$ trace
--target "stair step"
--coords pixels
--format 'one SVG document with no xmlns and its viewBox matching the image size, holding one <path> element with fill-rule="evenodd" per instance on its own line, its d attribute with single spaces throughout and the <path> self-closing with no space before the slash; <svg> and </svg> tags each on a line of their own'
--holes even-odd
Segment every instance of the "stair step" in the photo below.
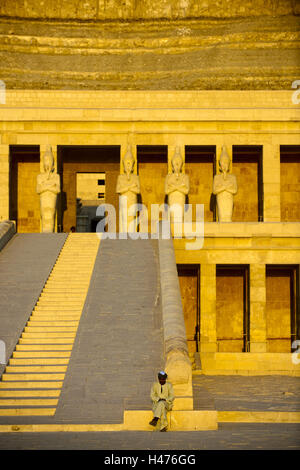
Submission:
<svg viewBox="0 0 300 470">
<path fill-rule="evenodd" d="M 42 292 L 45 293 L 62 293 L 66 291 L 66 286 L 56 287 L 52 287 L 47 284 L 49 283 L 47 283 L 44 288 Z M 77 292 L 82 294 L 86 293 L 87 289 L 86 287 L 81 287 L 81 288 L 77 286 L 68 286 L 68 287 L 67 291 L 71 294 L 73 292 Z"/>
<path fill-rule="evenodd" d="M 34 311 L 38 310 L 41 308 L 47 307 L 51 311 L 60 310 L 64 310 L 68 309 L 80 311 L 85 300 L 86 296 L 87 295 L 79 297 L 72 297 L 64 299 L 63 297 L 50 296 L 46 296 L 42 298 L 40 298 L 35 307 Z"/>
<path fill-rule="evenodd" d="M 56 408 L 51 408 L 39 409 L 30 408 L 26 409 L 0 409 L 0 416 L 52 416 L 55 414 Z"/>
<path fill-rule="evenodd" d="M 77 308 L 65 308 L 61 307 L 61 308 L 39 306 L 39 307 L 34 309 L 32 313 L 32 315 L 39 314 L 56 315 L 54 314 L 67 315 L 71 315 L 73 314 L 80 315 L 82 310 L 81 310 Z"/>
<path fill-rule="evenodd" d="M 9 366 L 31 366 L 35 365 L 48 366 L 54 365 L 57 366 L 64 365 L 62 366 L 67 366 L 69 362 L 69 359 L 65 358 L 66 359 L 62 358 L 61 359 L 57 357 L 55 358 L 31 358 L 33 357 L 26 359 L 17 358 L 19 359 L 11 358 L 9 361 Z"/>
<path fill-rule="evenodd" d="M 67 370 L 67 366 L 61 366 L 55 365 L 51 366 L 47 365 L 40 365 L 36 366 L 30 365 L 26 365 L 20 366 L 14 365 L 12 366 L 7 366 L 5 370 L 5 373 L 23 373 L 25 374 L 33 372 L 36 373 L 42 373 L 53 372 L 57 373 L 64 372 Z"/>
<path fill-rule="evenodd" d="M 73 343 L 71 344 L 28 344 L 24 343 L 26 344 L 20 344 L 16 345 L 16 351 L 60 351 L 71 351 Z"/>
<path fill-rule="evenodd" d="M 29 358 L 70 358 L 71 354 L 71 352 L 66 350 L 64 351 L 23 351 L 25 350 L 21 351 L 18 350 L 13 352 L 13 358 L 19 359 L 24 358 L 24 359 Z"/>
<path fill-rule="evenodd" d="M 60 314 L 50 315 L 47 313 L 43 313 L 45 314 L 38 313 L 40 314 L 35 314 L 31 316 L 31 318 L 28 322 L 27 324 L 31 326 L 32 326 L 36 324 L 44 324 L 42 323 L 49 324 L 59 324 L 63 325 L 65 323 L 72 325 L 74 324 L 74 326 L 78 325 L 80 320 L 80 316 L 76 315 L 76 316 L 71 314 L 69 315 Z"/>
<path fill-rule="evenodd" d="M 26 381 L 13 382 L 7 381 L 6 382 L 2 381 L 0 383 L 0 389 L 28 389 L 26 388 L 33 389 L 40 389 L 44 388 L 49 389 L 61 389 L 62 387 L 63 381 L 30 381 L 28 380 Z"/>
<path fill-rule="evenodd" d="M 42 399 L 44 398 L 38 399 L 31 398 L 19 399 L 18 398 L 12 399 L 1 399 L 0 397 L 0 407 L 11 406 L 56 406 L 58 402 L 58 399 Z"/>
<path fill-rule="evenodd" d="M 54 332 L 76 332 L 77 328 L 77 326 L 43 326 L 26 326 L 25 328 L 25 332 L 28 333 L 32 333 L 49 332 L 53 333 Z"/>
<path fill-rule="evenodd" d="M 27 327 L 33 327 L 31 328 L 42 327 L 59 327 L 70 326 L 77 327 L 78 323 L 79 323 L 78 320 L 58 319 L 50 317 L 49 316 L 49 320 L 46 320 L 43 318 L 40 319 L 36 317 L 32 318 L 32 315 L 27 323 Z"/>
<path fill-rule="evenodd" d="M 44 338 L 39 339 L 29 338 L 20 338 L 19 340 L 19 344 L 22 345 L 48 345 L 52 344 L 55 345 L 64 344 L 69 345 L 73 345 L 73 342 L 71 338 L 65 337 L 67 338 L 48 338 L 50 339 Z"/>
<path fill-rule="evenodd" d="M 32 314 L 42 314 L 53 315 L 51 314 L 71 315 L 73 314 L 80 315 L 82 311 L 82 309 L 75 308 L 69 307 L 68 308 L 51 306 L 39 306 L 33 310 Z"/>
<path fill-rule="evenodd" d="M 44 373 L 29 374 L 31 373 L 25 374 L 26 373 L 22 374 L 14 373 L 16 374 L 9 373 L 11 374 L 3 373 L 2 378 L 3 382 L 14 381 L 18 382 L 21 381 L 43 381 L 41 380 L 48 381 L 60 381 L 64 379 L 64 374 L 60 374 L 54 373 L 50 374 Z"/>
<path fill-rule="evenodd" d="M 27 323 L 28 327 L 36 328 L 39 327 L 39 328 L 44 327 L 44 326 L 48 328 L 53 327 L 70 327 L 72 326 L 77 328 L 79 322 L 70 320 L 69 321 L 63 320 L 62 321 L 56 320 L 46 320 L 42 321 L 37 319 L 30 318 L 32 319 Z"/>
<path fill-rule="evenodd" d="M 53 292 L 45 291 L 40 295 L 39 299 L 48 299 L 69 300 L 76 299 L 76 300 L 84 298 L 86 293 L 78 292 L 71 293 L 63 291 L 64 292 Z"/>
<path fill-rule="evenodd" d="M 11 398 L 15 397 L 22 398 L 28 397 L 29 398 L 39 397 L 41 398 L 43 397 L 48 398 L 55 397 L 59 397 L 59 396 L 61 392 L 60 390 L 0 390 L 0 397 L 2 398 L 6 397 Z"/>
<path fill-rule="evenodd" d="M 44 332 L 46 333 L 39 332 L 33 333 L 27 332 L 29 333 L 22 333 L 21 338 L 24 339 L 30 340 L 31 339 L 35 340 L 42 339 L 49 339 L 53 338 L 54 339 L 71 338 L 75 338 L 76 334 L 76 332 Z"/>
<path fill-rule="evenodd" d="M 18 366 L 27 365 L 25 366 L 34 365 L 65 365 L 67 366 L 69 362 L 69 358 L 29 358 L 25 359 L 19 358 L 11 358 L 9 362 L 9 365 L 14 366 Z"/>
</svg>

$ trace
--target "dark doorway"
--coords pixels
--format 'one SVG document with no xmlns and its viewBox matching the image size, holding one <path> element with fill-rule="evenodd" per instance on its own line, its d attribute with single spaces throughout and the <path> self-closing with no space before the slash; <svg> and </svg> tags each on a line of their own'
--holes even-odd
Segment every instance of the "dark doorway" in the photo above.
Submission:
<svg viewBox="0 0 300 470">
<path fill-rule="evenodd" d="M 80 220 L 81 227 L 84 227 L 84 219 L 86 219 L 86 230 L 80 229 L 82 231 L 94 231 L 97 226 L 96 210 L 99 205 L 105 203 L 113 205 L 116 211 L 116 222 L 118 231 L 118 195 L 116 192 L 117 179 L 120 171 L 120 146 L 58 146 L 58 169 L 62 176 L 62 190 L 58 214 L 59 224 L 63 232 L 68 232 L 72 226 L 77 226 Z M 77 186 L 80 175 L 83 179 L 86 175 L 87 179 L 86 188 L 90 185 L 88 177 L 94 177 L 95 183 L 101 185 L 95 189 L 91 190 L 94 196 L 91 195 L 92 200 L 87 201 L 77 197 Z M 105 195 L 103 188 L 104 176 L 105 178 Z"/>
</svg>

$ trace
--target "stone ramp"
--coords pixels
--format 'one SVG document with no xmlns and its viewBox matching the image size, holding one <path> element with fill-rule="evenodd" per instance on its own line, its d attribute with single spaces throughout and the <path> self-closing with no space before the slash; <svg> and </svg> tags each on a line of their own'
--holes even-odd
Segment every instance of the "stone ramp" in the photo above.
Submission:
<svg viewBox="0 0 300 470">
<path fill-rule="evenodd" d="M 53 266 L 67 237 L 67 234 L 16 234 L 0 252 L 0 339 L 5 342 L 6 350 L 6 360 L 10 357 L 38 298 Z M 0 363 L 0 377 L 4 370 L 5 366 Z"/>
<path fill-rule="evenodd" d="M 158 244 L 153 240 L 101 240 L 88 293 L 78 329 L 55 417 L 55 422 L 74 423 L 122 423 L 124 410 L 151 410 L 150 388 L 158 370 L 164 367 L 163 334 L 159 293 Z"/>
</svg>

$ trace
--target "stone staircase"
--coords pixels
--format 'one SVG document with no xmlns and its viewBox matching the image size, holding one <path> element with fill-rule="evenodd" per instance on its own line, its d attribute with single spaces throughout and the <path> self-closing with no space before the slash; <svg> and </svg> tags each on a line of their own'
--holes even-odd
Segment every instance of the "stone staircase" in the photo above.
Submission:
<svg viewBox="0 0 300 470">
<path fill-rule="evenodd" d="M 0 430 L 17 431 L 88 431 L 153 430 L 148 424 L 152 415 L 150 397 L 151 384 L 165 364 L 163 311 L 159 245 L 157 240 L 100 240 L 96 234 L 75 233 L 68 236 L 18 341 L 0 382 Z M 211 409 L 186 410 L 179 407 L 168 415 L 170 430 L 186 430 L 217 429 L 216 411 Z"/>
<path fill-rule="evenodd" d="M 0 424 L 50 423 L 122 423 L 124 410 L 151 410 L 150 395 L 151 384 L 156 378 L 157 371 L 164 367 L 163 333 L 162 324 L 157 240 L 104 240 L 100 241 L 96 234 L 71 233 L 64 244 L 32 312 L 21 334 L 0 382 Z"/>
<path fill-rule="evenodd" d="M 0 383 L 0 416 L 51 416 L 55 413 L 82 311 L 88 289 L 93 268 L 100 241 L 96 234 L 70 234 L 66 241 L 18 342 Z"/>
</svg>

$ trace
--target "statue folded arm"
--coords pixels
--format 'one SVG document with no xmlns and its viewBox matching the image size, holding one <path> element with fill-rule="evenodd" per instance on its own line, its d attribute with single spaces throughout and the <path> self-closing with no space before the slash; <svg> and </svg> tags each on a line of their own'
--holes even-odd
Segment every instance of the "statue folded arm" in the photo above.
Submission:
<svg viewBox="0 0 300 470">
<path fill-rule="evenodd" d="M 119 175 L 117 180 L 117 184 L 116 191 L 119 195 L 120 194 L 127 192 L 129 190 L 130 184 L 127 179 L 126 181 L 123 175 Z"/>
<path fill-rule="evenodd" d="M 172 183 L 171 185 L 168 181 L 168 179 L 167 177 L 165 184 L 165 194 L 168 195 L 173 192 L 177 190 L 177 186 L 176 188 Z"/>
<path fill-rule="evenodd" d="M 178 191 L 186 195 L 189 193 L 189 179 L 187 175 L 183 175 L 184 177 L 181 181 L 181 182 L 175 184 L 171 181 L 170 183 L 171 178 L 172 180 L 173 175 L 168 175 L 166 179 L 165 186 L 165 194 L 168 195 L 175 191 Z"/>
<path fill-rule="evenodd" d="M 237 181 L 235 175 L 231 174 L 227 184 L 226 191 L 227 191 L 234 195 L 237 193 Z"/>
<path fill-rule="evenodd" d="M 225 191 L 229 192 L 234 195 L 237 193 L 237 181 L 235 175 L 230 175 L 230 179 L 226 178 L 225 180 L 222 176 L 223 175 L 218 175 L 214 178 L 213 187 L 213 194 L 216 195 L 220 194 L 221 192 Z"/>
<path fill-rule="evenodd" d="M 188 195 L 190 188 L 189 179 L 188 175 L 184 175 L 184 181 L 181 186 L 182 186 L 182 192 L 186 195 Z"/>
<path fill-rule="evenodd" d="M 140 186 L 139 179 L 140 178 L 136 177 L 134 182 L 133 182 L 129 188 L 129 190 L 135 193 L 136 194 L 140 194 Z"/>
<path fill-rule="evenodd" d="M 130 191 L 136 194 L 140 194 L 140 188 L 139 179 L 137 176 L 132 182 L 132 178 L 131 177 L 129 181 L 124 175 L 119 175 L 118 177 L 116 191 L 118 194 L 122 194 L 127 192 Z"/>
<path fill-rule="evenodd" d="M 47 191 L 53 192 L 54 194 L 58 194 L 60 191 L 60 181 L 59 176 L 58 174 L 52 175 L 55 177 L 50 179 L 46 179 L 44 178 L 44 174 L 40 174 L 37 178 L 37 183 L 36 190 L 37 194 L 41 194 Z"/>
</svg>

